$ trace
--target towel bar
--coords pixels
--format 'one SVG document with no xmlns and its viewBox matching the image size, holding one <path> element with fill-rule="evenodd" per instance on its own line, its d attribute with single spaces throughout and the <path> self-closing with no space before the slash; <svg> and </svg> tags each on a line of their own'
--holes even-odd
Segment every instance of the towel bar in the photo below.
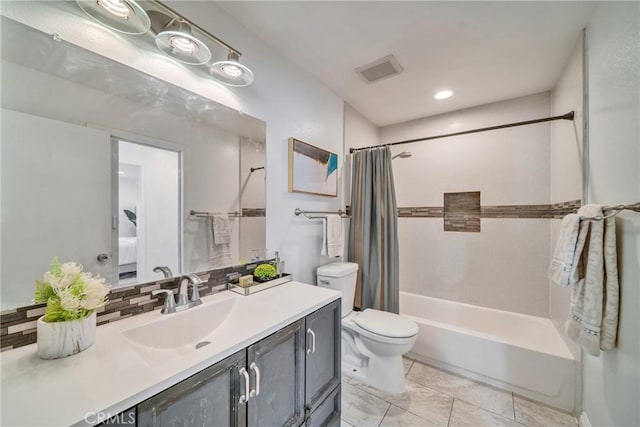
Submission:
<svg viewBox="0 0 640 427">
<path fill-rule="evenodd" d="M 620 213 L 624 210 L 629 210 L 640 213 L 640 202 L 635 203 L 627 205 L 620 205 L 608 207 L 604 207 L 603 210 L 604 216 L 585 217 L 581 217 L 580 220 L 588 220 L 601 221 L 610 218 L 614 217 Z M 607 214 L 606 212 L 612 212 Z"/>
<path fill-rule="evenodd" d="M 307 211 L 296 208 L 294 214 L 297 216 L 303 215 L 306 219 L 313 219 L 322 218 L 328 215 L 339 215 L 343 218 L 350 218 L 350 216 L 346 215 L 346 211 L 340 209 L 337 211 Z M 319 216 L 307 216 L 309 215 L 321 215 Z"/>
<path fill-rule="evenodd" d="M 208 217 L 216 215 L 216 213 L 210 212 L 203 212 L 192 210 L 191 209 L 190 214 L 191 216 L 202 217 Z M 236 211 L 232 211 L 234 212 L 228 212 L 227 214 L 231 217 L 239 217 L 241 216 L 240 212 Z"/>
</svg>

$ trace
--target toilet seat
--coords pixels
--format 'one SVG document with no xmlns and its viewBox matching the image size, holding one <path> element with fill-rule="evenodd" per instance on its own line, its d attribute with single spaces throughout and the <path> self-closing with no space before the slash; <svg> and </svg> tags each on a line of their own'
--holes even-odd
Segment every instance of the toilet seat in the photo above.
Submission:
<svg viewBox="0 0 640 427">
<path fill-rule="evenodd" d="M 411 343 L 415 341 L 418 330 L 417 325 L 409 320 L 408 322 L 415 325 L 415 329 L 408 328 L 404 330 L 409 332 L 404 332 L 405 337 L 390 337 L 369 330 L 362 327 L 355 320 L 362 316 L 365 312 L 370 310 L 375 311 L 379 310 L 367 309 L 362 312 L 353 312 L 341 320 L 342 322 L 343 328 L 354 332 L 371 340 L 381 343 L 396 345 L 403 345 Z M 406 321 L 399 316 L 391 313 L 386 313 L 399 318 L 393 320 L 399 320 Z M 414 334 L 409 335 L 408 334 L 413 330 Z M 364 323 L 367 324 L 366 317 Z"/>
<path fill-rule="evenodd" d="M 396 314 L 373 309 L 366 309 L 353 319 L 356 324 L 361 328 L 377 335 L 389 338 L 407 338 L 415 336 L 418 331 L 418 327 L 415 323 Z"/>
</svg>

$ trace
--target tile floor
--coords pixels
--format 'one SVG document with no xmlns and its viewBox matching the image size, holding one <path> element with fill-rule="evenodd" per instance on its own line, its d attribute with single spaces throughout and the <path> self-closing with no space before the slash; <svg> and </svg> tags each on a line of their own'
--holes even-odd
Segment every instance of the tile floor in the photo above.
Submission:
<svg viewBox="0 0 640 427">
<path fill-rule="evenodd" d="M 488 426 L 539 427 L 577 427 L 577 420 L 572 416 L 505 391 L 446 372 L 405 357 L 405 372 L 407 380 L 407 392 L 397 395 L 391 395 L 365 385 L 353 379 L 342 377 L 342 427 L 426 427 L 430 426 L 453 427 L 463 426 L 476 427 Z"/>
</svg>

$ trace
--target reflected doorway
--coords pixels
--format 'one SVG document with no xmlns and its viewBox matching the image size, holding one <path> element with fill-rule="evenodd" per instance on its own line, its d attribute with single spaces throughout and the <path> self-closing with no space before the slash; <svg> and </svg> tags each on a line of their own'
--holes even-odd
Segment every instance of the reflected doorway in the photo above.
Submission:
<svg viewBox="0 0 640 427">
<path fill-rule="evenodd" d="M 124 286 L 161 279 L 163 275 L 155 267 L 166 267 L 175 274 L 181 273 L 181 249 L 182 245 L 181 218 L 181 152 L 120 139 L 116 139 L 118 158 L 117 234 L 118 238 L 117 251 L 119 285 Z"/>
</svg>

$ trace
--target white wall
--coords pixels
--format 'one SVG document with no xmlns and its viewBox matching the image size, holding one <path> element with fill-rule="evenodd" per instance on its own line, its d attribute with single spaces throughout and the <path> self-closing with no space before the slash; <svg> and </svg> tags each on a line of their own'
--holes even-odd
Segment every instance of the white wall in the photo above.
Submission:
<svg viewBox="0 0 640 427">
<path fill-rule="evenodd" d="M 293 136 L 343 156 L 343 100 L 306 73 L 298 69 L 216 5 L 209 2 L 168 2 L 171 7 L 214 34 L 234 45 L 243 52 L 242 61 L 252 68 L 257 78 L 251 87 L 237 89 L 223 87 L 208 79 L 196 76 L 181 65 L 169 61 L 156 52 L 140 52 L 124 37 L 102 28 L 88 20 L 80 19 L 82 12 L 72 15 L 66 14 L 48 3 L 16 2 L 3 2 L 2 14 L 50 33 L 58 33 L 66 40 L 136 68 L 224 104 L 244 111 L 267 122 L 267 246 L 271 253 L 278 249 L 287 263 L 287 268 L 297 280 L 313 282 L 316 267 L 329 260 L 319 255 L 321 230 L 317 222 L 295 217 L 293 212 L 296 207 L 312 210 L 337 210 L 342 204 L 342 193 L 336 198 L 287 193 L 287 139 Z"/>
<path fill-rule="evenodd" d="M 345 154 L 348 154 L 350 148 L 357 148 L 361 147 L 374 146 L 380 144 L 380 136 L 379 129 L 369 121 L 350 105 L 345 102 L 344 117 L 344 136 Z M 343 179 L 343 187 L 345 204 L 350 204 L 351 190 L 350 182 L 351 178 L 351 156 L 345 155 Z"/>
<path fill-rule="evenodd" d="M 597 7 L 587 28 L 586 38 L 588 69 L 589 187 L 587 197 L 588 203 L 601 203 L 609 205 L 638 202 L 640 195 L 640 2 L 600 2 Z M 583 408 L 593 426 L 636 426 L 640 425 L 640 293 L 640 213 L 624 212 L 617 217 L 618 261 L 620 288 L 620 312 L 617 348 L 597 358 L 583 354 Z"/>
<path fill-rule="evenodd" d="M 481 219 L 481 233 L 443 232 L 443 218 L 399 218 L 400 266 L 400 290 L 456 301 L 517 312 L 542 316 L 548 316 L 548 287 L 549 219 Z M 481 205 L 548 204 L 549 200 L 549 123 L 441 139 L 394 147 L 393 152 L 412 151 L 413 157 L 394 159 L 394 176 L 398 206 L 443 206 L 443 192 L 481 191 Z M 550 93 L 543 93 L 380 128 L 381 143 L 397 141 L 543 117 L 548 117 L 550 108 Z"/>
<path fill-rule="evenodd" d="M 551 115 L 561 115 L 573 110 L 575 115 L 573 124 L 563 121 L 551 122 L 550 185 L 550 203 L 555 203 L 582 199 L 582 181 L 583 123 L 584 118 L 583 107 L 583 37 L 580 37 L 567 61 L 559 78 L 551 93 Z M 568 310 L 570 298 L 570 288 L 561 287 L 550 281 L 549 288 L 549 315 L 561 336 L 566 338 L 564 331 L 564 325 L 568 317 Z M 558 236 L 561 219 L 551 219 L 550 256 L 552 256 Z M 579 352 L 578 347 L 567 339 L 569 346 L 577 357 Z"/>
<path fill-rule="evenodd" d="M 251 172 L 251 168 L 263 167 L 265 163 L 265 143 L 241 137 L 239 142 L 240 152 L 240 190 L 239 195 L 241 208 L 265 208 L 266 198 L 265 192 L 266 186 L 265 168 Z M 238 222 L 241 229 L 239 247 L 239 260 L 244 261 L 250 261 L 256 249 L 264 255 L 265 246 L 266 222 L 264 217 L 241 217 Z"/>
</svg>

